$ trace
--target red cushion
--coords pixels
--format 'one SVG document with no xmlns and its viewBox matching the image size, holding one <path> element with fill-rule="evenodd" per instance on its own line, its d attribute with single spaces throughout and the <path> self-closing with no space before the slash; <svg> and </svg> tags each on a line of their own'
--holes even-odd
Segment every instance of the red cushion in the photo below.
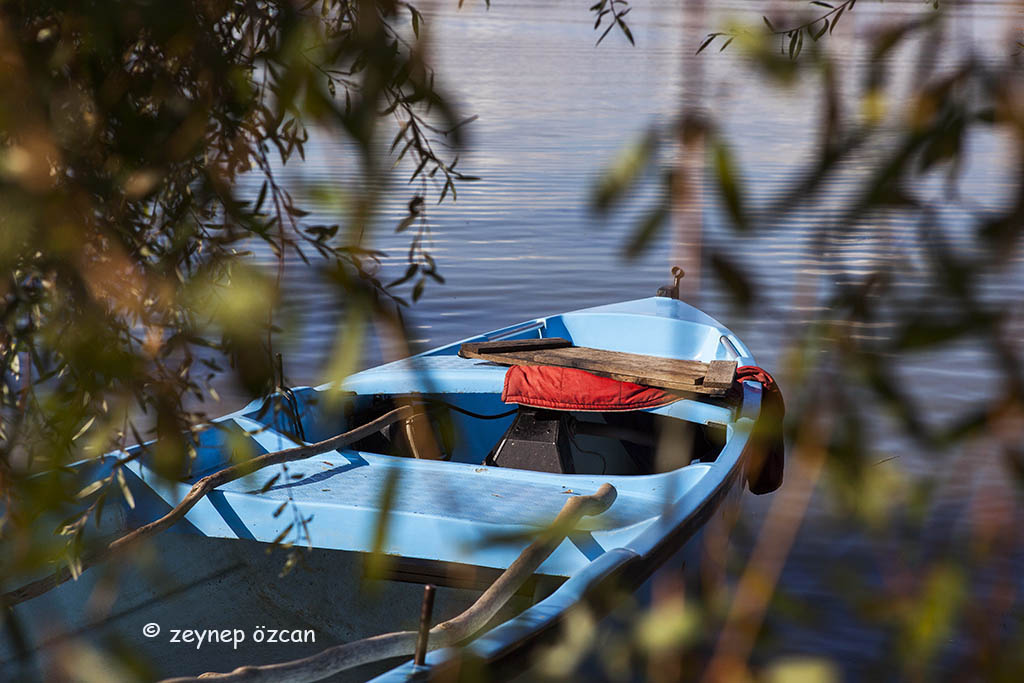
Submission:
<svg viewBox="0 0 1024 683">
<path fill-rule="evenodd" d="M 663 390 L 599 376 L 579 369 L 544 366 L 513 366 L 506 372 L 502 397 L 503 402 L 557 410 L 613 412 L 639 410 L 665 405 L 679 400 L 680 396 Z"/>
</svg>

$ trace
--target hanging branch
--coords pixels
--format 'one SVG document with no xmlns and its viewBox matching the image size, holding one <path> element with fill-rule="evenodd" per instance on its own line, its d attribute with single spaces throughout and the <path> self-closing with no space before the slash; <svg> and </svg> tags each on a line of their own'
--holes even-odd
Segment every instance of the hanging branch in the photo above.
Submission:
<svg viewBox="0 0 1024 683">
<path fill-rule="evenodd" d="M 609 23 L 598 39 L 596 45 L 600 44 L 614 27 L 618 26 L 631 45 L 635 45 L 635 41 L 630 29 L 624 18 L 631 10 L 628 0 L 600 0 L 589 8 L 596 16 L 594 27 L 595 31 L 600 28 L 605 18 L 609 18 Z"/>
<path fill-rule="evenodd" d="M 827 32 L 831 34 L 844 12 L 853 9 L 857 0 L 847 0 L 837 5 L 819 0 L 811 0 L 810 4 L 828 9 L 828 11 L 806 22 L 789 28 L 777 29 L 767 16 L 761 16 L 770 34 L 789 38 L 789 57 L 794 60 L 801 52 L 803 41 L 804 32 L 815 42 Z M 726 38 L 718 50 L 725 50 L 742 31 L 737 30 L 708 33 L 695 54 L 699 54 L 712 44 L 716 38 Z M 820 27 L 814 28 L 820 23 Z"/>
<path fill-rule="evenodd" d="M 98 552 L 82 558 L 77 569 L 79 573 L 108 559 L 113 555 L 142 540 L 152 537 L 177 523 L 202 499 L 216 488 L 269 466 L 305 459 L 327 452 L 337 450 L 379 431 L 389 425 L 412 416 L 414 411 L 409 406 L 403 406 L 387 413 L 369 423 L 319 442 L 268 453 L 224 469 L 198 480 L 182 500 L 164 516 L 114 540 Z M 0 598 L 0 605 L 7 606 L 15 605 L 39 596 L 68 581 L 73 575 L 69 567 L 64 567 L 55 573 L 3 594 Z"/>
<path fill-rule="evenodd" d="M 409 3 L 306 0 L 300 3 L 231 0 L 210 6 L 190 1 L 173 27 L 162 24 L 166 9 L 151 3 L 128 3 L 132 20 L 122 28 L 116 3 L 3 3 L 0 13 L 6 64 L 0 71 L 0 154 L 17 153 L 26 163 L 2 177 L 0 205 L 12 207 L 15 224 L 51 227 L 20 231 L 2 245 L 7 270 L 0 278 L 0 522 L 4 530 L 0 575 L 34 575 L 52 569 L 36 546 L 36 521 L 74 501 L 73 516 L 59 527 L 74 568 L 87 519 L 109 499 L 129 495 L 117 468 L 86 492 L 55 488 L 39 495 L 31 476 L 155 437 L 181 456 L 181 463 L 167 463 L 169 473 L 195 453 L 189 433 L 209 421 L 204 400 L 219 401 L 215 378 L 233 375 L 249 398 L 267 394 L 277 330 L 274 317 L 287 257 L 326 266 L 317 277 L 347 297 L 346 305 L 368 316 L 387 316 L 402 301 L 374 276 L 382 253 L 364 247 L 364 238 L 311 212 L 316 198 L 293 197 L 282 168 L 304 158 L 312 127 L 350 139 L 367 187 L 349 206 L 353 225 L 367 223 L 387 186 L 377 158 L 381 119 L 390 114 L 409 122 L 405 134 L 410 180 L 420 183 L 409 209 L 420 229 L 411 242 L 409 262 L 417 264 L 413 300 L 423 293 L 424 279 L 444 281 L 427 249 L 425 199 L 454 199 L 457 185 L 474 177 L 455 169 L 465 119 L 440 94 L 421 43 L 404 30 L 409 21 L 417 38 L 424 16 Z M 276 278 L 264 276 L 252 247 L 270 249 L 277 260 Z M 95 33 L 92 26 L 121 27 Z M 52 71 L 51 57 L 64 66 Z"/>
</svg>

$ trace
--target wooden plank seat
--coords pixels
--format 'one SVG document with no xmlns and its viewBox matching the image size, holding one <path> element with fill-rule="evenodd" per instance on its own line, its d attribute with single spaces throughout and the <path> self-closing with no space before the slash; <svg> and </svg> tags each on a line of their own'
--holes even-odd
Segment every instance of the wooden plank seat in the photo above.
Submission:
<svg viewBox="0 0 1024 683">
<path fill-rule="evenodd" d="M 519 340 L 504 340 L 488 342 L 468 342 L 461 345 L 459 355 L 465 358 L 474 358 L 505 365 L 525 365 L 576 368 L 601 376 L 651 387 L 716 396 L 725 395 L 734 383 L 737 362 L 716 360 L 709 362 L 669 358 L 573 346 L 571 342 L 561 337 Z"/>
</svg>

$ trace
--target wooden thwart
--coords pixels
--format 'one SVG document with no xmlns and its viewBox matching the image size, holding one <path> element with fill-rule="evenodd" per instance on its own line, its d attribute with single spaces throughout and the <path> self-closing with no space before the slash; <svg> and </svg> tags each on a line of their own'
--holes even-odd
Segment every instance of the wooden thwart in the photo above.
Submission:
<svg viewBox="0 0 1024 683">
<path fill-rule="evenodd" d="M 576 368 L 614 379 L 653 387 L 712 395 L 723 395 L 733 385 L 737 365 L 735 361 L 713 361 L 709 363 L 573 346 L 569 341 L 561 338 L 491 341 L 463 343 L 458 354 L 466 358 L 476 358 L 505 365 L 526 365 Z"/>
<path fill-rule="evenodd" d="M 463 344 L 459 354 L 466 357 L 463 351 L 470 348 L 482 353 L 504 353 L 516 351 L 530 351 L 573 347 L 572 343 L 564 338 L 538 338 L 534 339 L 504 340 Z"/>
</svg>

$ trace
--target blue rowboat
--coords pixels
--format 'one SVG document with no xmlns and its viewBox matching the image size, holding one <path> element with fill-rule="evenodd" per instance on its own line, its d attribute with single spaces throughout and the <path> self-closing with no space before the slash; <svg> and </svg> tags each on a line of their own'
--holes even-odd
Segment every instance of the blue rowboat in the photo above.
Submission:
<svg viewBox="0 0 1024 683">
<path fill-rule="evenodd" d="M 517 340 L 543 349 L 548 341 L 650 359 L 755 364 L 750 351 L 732 332 L 702 312 L 670 296 L 658 296 L 531 320 L 357 373 L 342 384 L 290 389 L 224 416 L 197 436 L 191 470 L 181 481 L 169 482 L 156 474 L 148 455 L 132 459 L 133 451 L 113 453 L 91 467 L 89 477 L 103 476 L 120 462 L 134 504 L 106 505 L 103 531 L 114 536 L 156 519 L 181 502 L 196 481 L 231 464 L 233 457 L 258 455 L 318 442 L 384 415 L 398 405 L 413 405 L 418 418 L 394 424 L 343 448 L 254 472 L 219 486 L 199 501 L 171 531 L 155 537 L 128 565 L 115 564 L 118 590 L 110 591 L 109 568 L 102 565 L 46 594 L 15 606 L 13 614 L 34 650 L 19 657 L 6 638 L 0 649 L 0 673 L 60 665 L 72 644 L 118 641 L 149 662 L 151 676 L 188 675 L 293 659 L 379 633 L 417 626 L 424 583 L 438 586 L 434 621 L 462 612 L 524 549 L 531 535 L 554 519 L 569 497 L 592 495 L 606 482 L 615 488 L 615 500 L 604 513 L 585 518 L 544 560 L 528 583 L 503 607 L 484 634 L 462 646 L 431 651 L 421 665 L 396 657 L 350 670 L 351 679 L 403 680 L 424 671 L 449 667 L 468 654 L 499 673 L 553 633 L 571 607 L 610 586 L 634 591 L 688 545 L 725 499 L 744 489 L 765 388 L 759 381 L 739 380 L 717 395 L 682 390 L 669 403 L 628 413 L 593 411 L 537 411 L 501 401 L 508 365 L 466 352 Z M 183 632 L 236 628 L 245 638 L 193 640 L 182 642 Z M 281 578 L 284 544 L 304 549 L 294 570 Z M 290 632 L 287 642 L 254 642 L 259 629 Z M 417 446 L 412 423 L 435 435 L 430 446 Z"/>
</svg>

